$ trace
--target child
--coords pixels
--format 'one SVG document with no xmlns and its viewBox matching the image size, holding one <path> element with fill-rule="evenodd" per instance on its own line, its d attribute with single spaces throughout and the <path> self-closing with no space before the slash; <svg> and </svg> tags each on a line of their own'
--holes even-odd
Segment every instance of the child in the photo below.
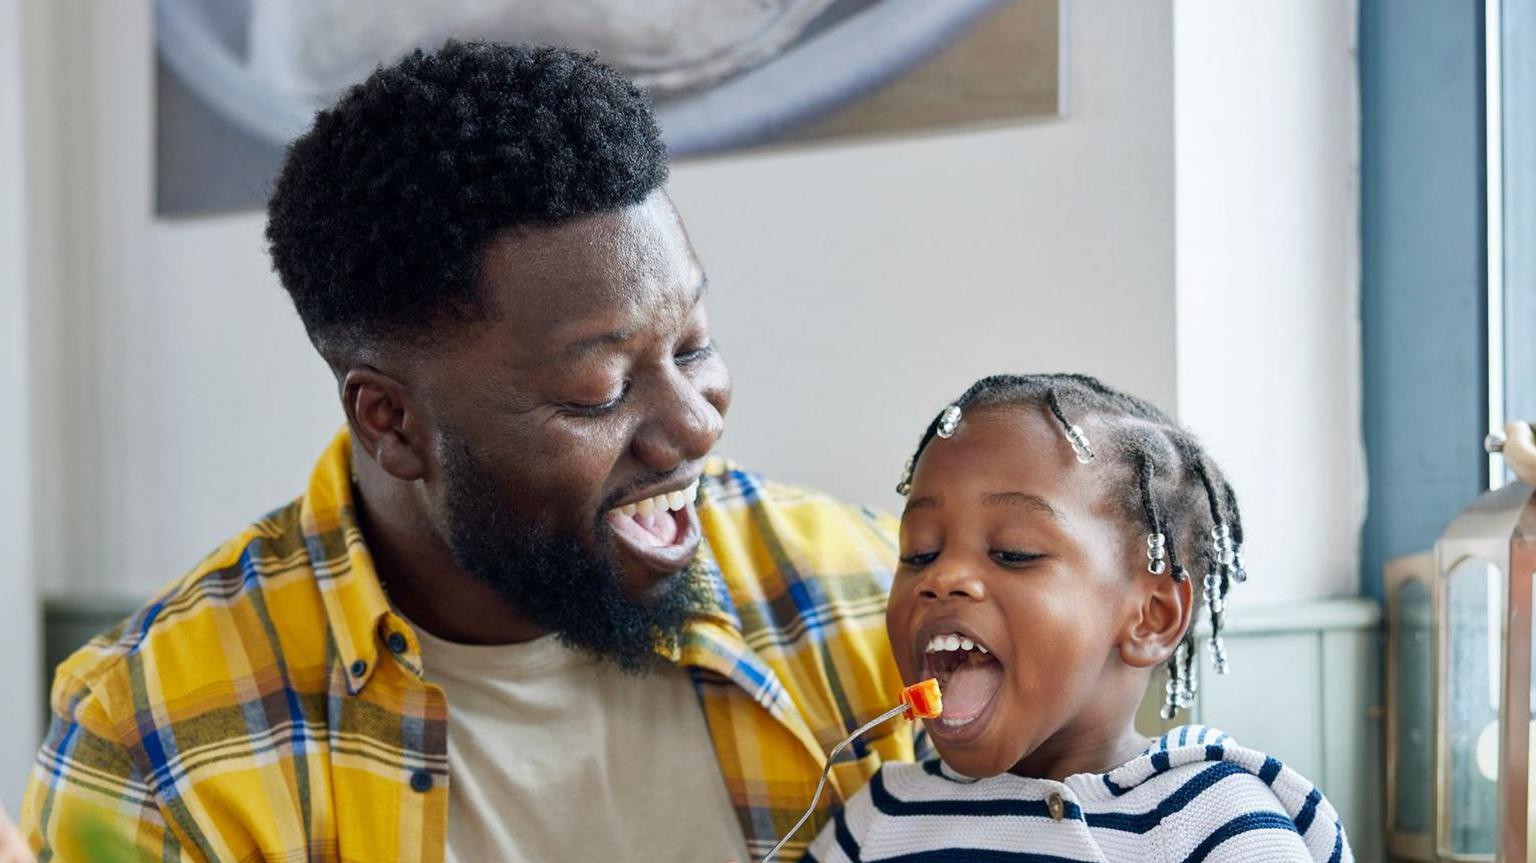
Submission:
<svg viewBox="0 0 1536 863">
<path fill-rule="evenodd" d="M 929 425 L 898 491 L 909 496 L 901 522 L 900 561 L 887 612 L 888 635 L 904 681 L 939 678 L 944 714 L 926 725 L 941 758 L 923 764 L 887 764 L 818 837 L 805 861 L 837 861 L 1351 861 L 1353 857 L 1333 806 L 1302 776 L 1213 729 L 1186 725 L 1151 743 L 1133 730 L 1133 716 L 1155 668 L 1168 665 L 1166 718 L 1193 699 L 1195 579 L 1214 632 L 1207 645 L 1218 674 L 1226 670 L 1221 631 L 1227 590 L 1243 578 L 1239 514 L 1233 491 L 1193 438 L 1151 405 L 1082 375 L 993 376 L 979 381 Z"/>
</svg>

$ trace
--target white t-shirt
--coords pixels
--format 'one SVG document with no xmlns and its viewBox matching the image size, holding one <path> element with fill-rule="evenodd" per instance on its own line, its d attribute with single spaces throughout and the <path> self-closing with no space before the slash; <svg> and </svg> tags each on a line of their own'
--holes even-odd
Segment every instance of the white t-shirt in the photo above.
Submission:
<svg viewBox="0 0 1536 863">
<path fill-rule="evenodd" d="M 711 863 L 748 860 L 742 832 L 726 792 L 699 701 L 686 671 L 671 667 L 639 678 L 562 645 L 552 635 L 516 645 L 472 646 L 443 641 L 418 628 L 426 679 L 443 688 L 448 705 L 449 806 L 447 856 L 449 863 L 489 861 L 669 861 Z"/>
</svg>

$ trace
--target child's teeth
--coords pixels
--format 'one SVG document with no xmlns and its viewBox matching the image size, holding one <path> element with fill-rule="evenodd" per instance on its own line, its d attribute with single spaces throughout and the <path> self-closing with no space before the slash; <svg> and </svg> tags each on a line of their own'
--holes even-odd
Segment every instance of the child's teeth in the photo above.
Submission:
<svg viewBox="0 0 1536 863">
<path fill-rule="evenodd" d="M 989 653 L 988 649 L 984 646 L 970 638 L 956 634 L 942 634 L 931 637 L 925 648 L 925 652 L 930 653 L 948 651 L 978 651 L 983 654 Z"/>
</svg>

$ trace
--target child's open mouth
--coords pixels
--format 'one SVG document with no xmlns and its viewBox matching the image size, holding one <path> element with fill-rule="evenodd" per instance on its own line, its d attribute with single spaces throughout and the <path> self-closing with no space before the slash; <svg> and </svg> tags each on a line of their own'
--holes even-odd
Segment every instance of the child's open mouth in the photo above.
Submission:
<svg viewBox="0 0 1536 863">
<path fill-rule="evenodd" d="M 937 678 L 943 697 L 943 712 L 937 720 L 929 723 L 930 731 L 942 737 L 962 735 L 972 726 L 979 732 L 977 721 L 986 713 L 1002 684 L 1004 672 L 1002 665 L 986 646 L 975 640 L 973 636 L 955 630 L 931 635 L 924 647 L 920 676 Z"/>
</svg>

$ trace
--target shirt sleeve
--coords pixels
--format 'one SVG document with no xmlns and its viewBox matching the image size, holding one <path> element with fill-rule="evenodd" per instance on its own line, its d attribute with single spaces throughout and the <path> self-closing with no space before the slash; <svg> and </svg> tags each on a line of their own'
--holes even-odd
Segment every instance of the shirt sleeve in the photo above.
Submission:
<svg viewBox="0 0 1536 863">
<path fill-rule="evenodd" d="M 191 860 L 168 825 L 151 787 L 125 747 L 113 734 L 104 710 L 85 685 L 61 676 L 53 690 L 54 715 L 25 790 L 18 826 L 38 860 L 76 861 Z"/>
<path fill-rule="evenodd" d="M 1245 863 L 1255 860 L 1277 863 L 1353 863 L 1353 857 L 1336 811 L 1315 787 L 1287 768 L 1283 787 L 1278 788 L 1251 774 L 1240 774 L 1222 782 L 1222 795 L 1208 795 L 1212 808 L 1184 821 L 1185 844 L 1192 849 L 1187 856 L 1216 863 Z"/>
</svg>

